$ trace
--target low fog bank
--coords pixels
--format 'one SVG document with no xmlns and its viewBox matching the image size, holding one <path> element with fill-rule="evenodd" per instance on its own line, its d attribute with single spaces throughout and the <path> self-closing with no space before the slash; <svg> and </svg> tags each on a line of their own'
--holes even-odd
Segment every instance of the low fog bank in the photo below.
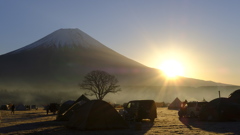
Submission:
<svg viewBox="0 0 240 135">
<path fill-rule="evenodd" d="M 158 102 L 164 102 L 169 103 L 173 101 L 177 96 L 180 100 L 184 101 L 185 99 L 189 101 L 201 101 L 204 99 L 208 101 L 219 97 L 219 90 L 221 93 L 221 97 L 227 97 L 234 91 L 240 88 L 239 86 L 215 86 L 193 87 L 186 87 L 180 86 L 182 87 L 170 86 L 166 87 L 154 86 L 121 86 L 122 91 L 114 94 L 110 92 L 104 99 L 104 100 L 112 103 L 121 104 L 125 103 L 131 100 L 137 100 L 152 99 Z M 81 90 L 75 87 L 76 88 L 53 88 L 46 90 L 33 89 L 29 90 L 23 89 L 14 90 L 4 89 L 0 89 L 0 104 L 5 104 L 12 103 L 16 104 L 20 103 L 28 105 L 36 104 L 37 105 L 43 105 L 54 102 L 58 103 L 62 103 L 68 100 L 77 100 L 80 96 L 86 92 L 85 90 Z M 91 99 L 96 99 L 95 96 L 86 96 Z"/>
<path fill-rule="evenodd" d="M 130 100 L 135 100 L 152 99 L 156 101 L 157 102 L 163 102 L 170 103 L 177 97 L 182 101 L 186 100 L 189 101 L 201 101 L 204 99 L 208 101 L 210 101 L 214 99 L 219 97 L 219 90 L 221 94 L 221 97 L 227 97 L 234 91 L 238 89 L 240 89 L 240 86 L 211 86 L 195 87 L 173 86 L 163 87 L 157 86 L 139 87 L 130 86 L 128 87 L 122 87 L 122 91 L 118 93 L 114 94 L 110 94 L 106 96 L 105 100 L 108 100 L 112 102 L 119 103 L 124 103 L 129 101 Z"/>
<path fill-rule="evenodd" d="M 11 103 L 16 104 L 35 105 L 45 105 L 51 103 L 61 103 L 68 100 L 75 100 L 80 96 L 82 95 L 76 91 L 72 92 L 73 91 L 65 92 L 67 91 L 43 90 L 36 91 L 28 90 L 9 90 L 3 89 L 1 90 L 0 91 L 0 105 L 3 104 L 7 104 Z M 77 96 L 78 94 L 79 96 Z"/>
</svg>

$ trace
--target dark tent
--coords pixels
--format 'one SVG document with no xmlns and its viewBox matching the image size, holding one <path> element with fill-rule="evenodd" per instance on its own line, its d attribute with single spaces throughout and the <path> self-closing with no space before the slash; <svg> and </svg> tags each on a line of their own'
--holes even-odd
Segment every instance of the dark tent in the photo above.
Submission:
<svg viewBox="0 0 240 135">
<path fill-rule="evenodd" d="M 240 89 L 239 89 L 235 91 L 229 95 L 229 97 L 230 101 L 240 104 Z"/>
<path fill-rule="evenodd" d="M 85 103 L 89 101 L 90 101 L 86 96 L 82 95 L 74 102 L 74 101 L 70 103 L 72 104 L 67 103 L 65 104 L 61 112 L 59 112 L 57 116 L 57 120 L 64 121 L 68 121 L 73 114 L 73 111 L 80 106 Z"/>
<path fill-rule="evenodd" d="M 88 99 L 85 95 L 81 95 L 75 102 L 75 103 L 81 101 L 90 101 L 90 99 Z"/>
<path fill-rule="evenodd" d="M 202 108 L 200 112 L 200 118 L 201 120 L 216 121 L 236 120 L 240 120 L 240 105 L 236 103 L 232 102 L 227 98 L 218 98 L 211 101 Z"/>
<path fill-rule="evenodd" d="M 62 114 L 62 120 L 68 121 L 72 116 L 75 109 L 76 110 L 77 109 L 84 104 L 88 102 L 86 101 L 80 101 L 76 103 L 75 103 L 66 111 Z"/>
<path fill-rule="evenodd" d="M 19 104 L 14 108 L 17 110 L 22 110 L 20 111 L 25 110 L 26 110 L 26 108 L 23 104 Z"/>
<path fill-rule="evenodd" d="M 7 105 L 1 105 L 0 110 L 8 110 L 9 106 Z"/>
<path fill-rule="evenodd" d="M 181 106 L 182 102 L 180 101 L 178 97 L 168 106 L 168 109 L 176 109 L 177 110 L 181 108 Z"/>
<path fill-rule="evenodd" d="M 67 120 L 67 118 L 66 120 L 63 114 L 64 113 L 75 103 L 75 101 L 69 100 L 67 101 L 62 104 L 61 105 L 58 111 L 57 115 L 56 120 L 58 120 L 62 121 Z"/>
<path fill-rule="evenodd" d="M 200 102 L 207 102 L 204 97 L 203 100 Z"/>
<path fill-rule="evenodd" d="M 128 126 L 126 122 L 124 120 L 113 107 L 108 103 L 104 101 L 100 100 L 92 100 L 80 106 L 75 110 L 73 115 L 67 123 L 66 126 L 70 128 L 73 128 L 81 130 L 90 130 L 117 129 L 123 129 L 128 128 Z"/>
</svg>

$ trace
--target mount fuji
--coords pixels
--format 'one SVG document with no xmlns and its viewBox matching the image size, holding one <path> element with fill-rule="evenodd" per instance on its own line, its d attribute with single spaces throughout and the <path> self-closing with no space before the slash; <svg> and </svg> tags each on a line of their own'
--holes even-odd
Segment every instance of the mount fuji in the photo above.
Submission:
<svg viewBox="0 0 240 135">
<path fill-rule="evenodd" d="M 74 48 L 78 47 L 87 48 L 92 48 L 96 47 L 101 48 L 105 48 L 105 46 L 85 33 L 78 29 L 60 29 L 56 31 L 37 41 L 31 44 L 24 47 L 13 52 L 11 53 L 16 53 L 22 51 L 30 50 L 36 48 L 42 47 L 43 48 L 53 48 L 51 47 L 60 48 L 65 48 L 63 47 L 70 48 Z"/>
<path fill-rule="evenodd" d="M 150 68 L 146 66 L 128 58 L 116 52 L 102 44 L 85 33 L 78 29 L 60 29 L 54 32 L 31 44 L 24 47 L 0 56 L 0 61 L 1 65 L 0 70 L 0 81 L 5 83 L 1 84 L 9 87 L 13 87 L 15 86 L 20 87 L 24 85 L 28 86 L 39 87 L 38 85 L 41 85 L 41 87 L 48 86 L 46 87 L 57 85 L 59 86 L 64 85 L 76 85 L 82 78 L 85 74 L 93 70 L 103 70 L 115 75 L 116 75 L 120 78 L 122 85 L 126 82 L 133 84 L 133 83 L 137 83 L 141 84 L 140 79 L 144 76 L 155 75 L 158 70 Z M 134 80 L 130 81 L 131 78 L 135 78 L 135 82 Z M 121 80 L 121 78 L 128 78 L 128 80 L 124 79 Z"/>
<path fill-rule="evenodd" d="M 153 86 L 161 86 L 166 85 L 166 79 L 158 69 L 150 68 L 144 65 L 126 57 L 112 50 L 88 35 L 79 29 L 60 29 L 54 32 L 31 44 L 24 47 L 0 56 L 0 89 L 22 89 L 27 90 L 32 89 L 36 90 L 69 91 L 79 91 L 78 83 L 80 82 L 85 74 L 94 70 L 103 70 L 116 76 L 121 86 L 136 86 L 140 87 Z M 182 77 L 181 76 L 177 82 L 171 82 L 169 81 L 167 85 L 172 86 L 192 86 L 196 87 L 201 86 L 228 86 L 224 84 Z"/>
</svg>

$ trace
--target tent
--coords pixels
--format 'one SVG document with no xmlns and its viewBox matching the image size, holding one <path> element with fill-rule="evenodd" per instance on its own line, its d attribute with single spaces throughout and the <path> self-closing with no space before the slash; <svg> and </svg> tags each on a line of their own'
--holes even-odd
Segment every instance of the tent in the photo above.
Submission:
<svg viewBox="0 0 240 135">
<path fill-rule="evenodd" d="M 75 102 L 75 103 L 81 101 L 90 101 L 90 99 L 88 99 L 85 95 L 81 95 Z"/>
<path fill-rule="evenodd" d="M 64 116 L 64 115 L 61 114 L 65 113 L 75 102 L 76 101 L 69 100 L 67 101 L 62 104 L 61 105 L 58 111 L 56 119 L 57 120 L 63 121 L 66 120 Z"/>
<path fill-rule="evenodd" d="M 26 110 L 26 108 L 23 104 L 19 104 L 14 108 L 17 110 Z"/>
<path fill-rule="evenodd" d="M 200 112 L 200 118 L 201 120 L 216 121 L 236 120 L 240 120 L 240 104 L 235 103 L 230 100 L 227 98 L 217 98 L 211 101 L 202 108 Z"/>
<path fill-rule="evenodd" d="M 9 106 L 10 105 L 1 105 L 0 110 L 8 110 Z"/>
<path fill-rule="evenodd" d="M 236 90 L 232 93 L 229 95 L 229 97 L 230 101 L 240 104 L 240 89 Z"/>
<path fill-rule="evenodd" d="M 75 110 L 74 111 L 73 115 L 67 123 L 66 125 L 68 128 L 72 128 L 82 130 L 97 130 L 116 129 L 123 129 L 128 128 L 128 126 L 127 124 L 124 120 L 118 113 L 113 106 L 106 102 L 101 100 L 91 100 L 93 101 L 89 101 L 81 106 L 80 106 Z"/>
<path fill-rule="evenodd" d="M 200 102 L 207 102 L 204 97 L 203 100 Z"/>
<path fill-rule="evenodd" d="M 170 104 L 168 107 L 168 109 L 180 109 L 181 105 L 182 102 L 180 101 L 178 97 L 176 97 L 176 99 L 171 103 Z"/>
<path fill-rule="evenodd" d="M 68 121 L 73 114 L 73 111 L 79 107 L 80 106 L 89 101 L 90 101 L 86 96 L 82 95 L 77 99 L 77 100 L 70 105 L 69 103 L 65 103 L 64 107 L 61 108 L 63 108 L 61 112 L 58 113 L 56 120 L 64 121 Z M 67 104 L 69 105 L 66 105 Z"/>
</svg>

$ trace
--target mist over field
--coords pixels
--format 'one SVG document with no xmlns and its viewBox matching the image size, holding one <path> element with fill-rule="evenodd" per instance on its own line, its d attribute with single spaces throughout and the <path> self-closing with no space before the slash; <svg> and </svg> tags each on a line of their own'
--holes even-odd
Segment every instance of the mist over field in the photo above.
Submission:
<svg viewBox="0 0 240 135">
<path fill-rule="evenodd" d="M 157 102 L 161 102 L 170 103 L 177 97 L 182 101 L 186 100 L 189 101 L 201 101 L 204 99 L 210 101 L 214 99 L 219 97 L 218 91 L 222 92 L 221 93 L 221 97 L 227 97 L 234 91 L 240 88 L 240 87 L 236 86 L 216 86 L 194 87 L 170 87 L 150 86 L 146 87 L 138 86 L 125 86 L 120 88 L 123 90 L 115 94 L 109 93 L 104 99 L 104 100 L 112 103 L 121 104 L 125 103 L 131 100 L 135 100 L 152 99 Z M 22 89 L 14 90 L 0 89 L 0 104 L 5 104 L 12 103 L 19 104 L 17 103 L 44 105 L 53 102 L 62 103 L 68 100 L 75 100 L 85 93 L 86 91 L 76 87 L 76 89 L 61 89 L 35 90 L 26 90 Z M 96 99 L 96 96 L 86 96 L 91 99 Z"/>
</svg>

